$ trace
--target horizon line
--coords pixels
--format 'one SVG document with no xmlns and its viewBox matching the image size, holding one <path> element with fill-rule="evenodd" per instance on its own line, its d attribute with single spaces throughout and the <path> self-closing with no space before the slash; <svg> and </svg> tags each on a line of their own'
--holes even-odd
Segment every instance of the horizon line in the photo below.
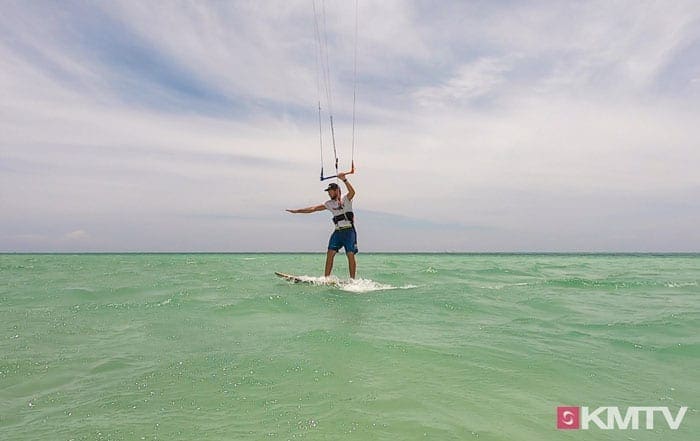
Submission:
<svg viewBox="0 0 700 441">
<path fill-rule="evenodd" d="M 367 255 L 380 254 L 434 255 L 438 254 L 455 255 L 684 255 L 688 256 L 695 255 L 700 255 L 700 251 L 368 251 L 357 254 Z M 307 254 L 314 254 L 325 255 L 325 251 L 72 251 L 0 251 L 0 255 L 127 255 L 132 254 L 136 255 L 183 254 Z"/>
</svg>

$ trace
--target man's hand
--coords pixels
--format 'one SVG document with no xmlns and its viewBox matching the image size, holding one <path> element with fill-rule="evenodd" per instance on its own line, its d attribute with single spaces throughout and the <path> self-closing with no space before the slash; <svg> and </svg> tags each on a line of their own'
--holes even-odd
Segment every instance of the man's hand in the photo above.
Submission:
<svg viewBox="0 0 700 441">
<path fill-rule="evenodd" d="M 337 175 L 337 176 L 339 179 L 344 181 L 345 179 L 345 175 L 347 175 L 343 172 L 339 172 Z"/>
</svg>

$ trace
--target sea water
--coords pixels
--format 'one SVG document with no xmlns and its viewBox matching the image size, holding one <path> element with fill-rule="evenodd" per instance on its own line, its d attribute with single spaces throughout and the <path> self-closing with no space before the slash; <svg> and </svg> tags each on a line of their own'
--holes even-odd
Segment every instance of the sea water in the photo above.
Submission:
<svg viewBox="0 0 700 441">
<path fill-rule="evenodd" d="M 696 440 L 700 434 L 700 255 L 576 255 L 358 254 L 357 281 L 347 281 L 347 260 L 338 254 L 334 273 L 343 284 L 292 284 L 274 276 L 274 270 L 317 278 L 323 269 L 324 254 L 184 254 L 0 255 L 0 440 L 555 440 Z M 622 413 L 630 406 L 667 406 L 674 416 L 682 405 L 689 408 L 679 429 L 671 430 L 657 414 L 654 429 L 626 430 L 556 430 L 556 406 L 619 406 Z"/>
</svg>

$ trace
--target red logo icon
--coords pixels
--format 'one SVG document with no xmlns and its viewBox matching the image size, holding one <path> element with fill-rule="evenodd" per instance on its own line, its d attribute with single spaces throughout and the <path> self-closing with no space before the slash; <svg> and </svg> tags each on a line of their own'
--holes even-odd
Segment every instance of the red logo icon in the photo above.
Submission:
<svg viewBox="0 0 700 441">
<path fill-rule="evenodd" d="M 557 407 L 557 429 L 580 429 L 580 422 L 579 418 L 580 412 L 580 407 L 565 406 Z"/>
</svg>

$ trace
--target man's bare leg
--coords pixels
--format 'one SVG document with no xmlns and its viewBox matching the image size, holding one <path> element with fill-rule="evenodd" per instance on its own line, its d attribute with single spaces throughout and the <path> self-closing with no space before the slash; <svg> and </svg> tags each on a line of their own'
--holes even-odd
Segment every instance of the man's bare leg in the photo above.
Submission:
<svg viewBox="0 0 700 441">
<path fill-rule="evenodd" d="M 348 258 L 349 268 L 350 278 L 354 279 L 356 274 L 356 265 L 355 254 L 351 252 L 346 252 L 347 258 Z"/>
<path fill-rule="evenodd" d="M 334 257 L 337 252 L 337 251 L 328 249 L 327 254 L 325 268 L 325 277 L 327 277 L 331 274 L 333 265 Z"/>
</svg>

